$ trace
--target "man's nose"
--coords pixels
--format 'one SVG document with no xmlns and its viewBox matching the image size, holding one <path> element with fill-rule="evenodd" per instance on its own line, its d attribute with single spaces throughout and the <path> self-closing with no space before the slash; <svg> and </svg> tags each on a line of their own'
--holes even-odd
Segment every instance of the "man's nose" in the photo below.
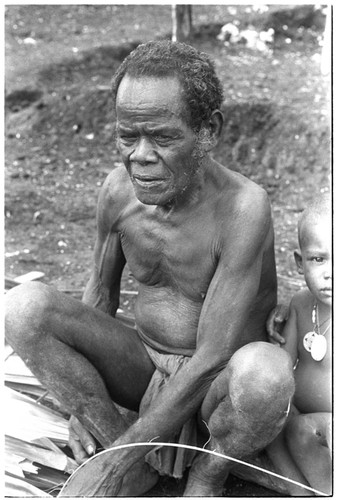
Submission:
<svg viewBox="0 0 337 500">
<path fill-rule="evenodd" d="M 130 161 L 142 164 L 152 163 L 157 162 L 157 155 L 150 140 L 146 138 L 140 138 L 137 143 L 134 149 L 129 158 Z"/>
</svg>

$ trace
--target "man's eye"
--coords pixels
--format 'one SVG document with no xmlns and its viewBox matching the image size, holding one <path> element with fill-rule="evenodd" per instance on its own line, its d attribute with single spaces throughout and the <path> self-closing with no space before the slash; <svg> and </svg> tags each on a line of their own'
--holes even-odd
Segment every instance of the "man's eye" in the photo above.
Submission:
<svg viewBox="0 0 337 500">
<path fill-rule="evenodd" d="M 158 144 L 163 145 L 165 145 L 171 142 L 172 140 L 173 139 L 169 136 L 161 135 L 157 135 L 156 137 L 155 135 L 155 140 Z"/>
<path fill-rule="evenodd" d="M 136 141 L 136 137 L 131 135 L 130 135 L 120 134 L 122 135 L 118 135 L 118 139 L 122 141 L 124 143 L 132 143 Z"/>
</svg>

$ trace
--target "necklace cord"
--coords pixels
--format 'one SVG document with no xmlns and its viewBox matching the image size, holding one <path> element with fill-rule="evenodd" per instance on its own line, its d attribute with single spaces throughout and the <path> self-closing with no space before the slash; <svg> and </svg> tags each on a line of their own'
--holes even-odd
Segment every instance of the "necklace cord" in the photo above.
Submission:
<svg viewBox="0 0 337 500">
<path fill-rule="evenodd" d="M 312 321 L 314 325 L 314 331 L 319 335 L 325 336 L 331 325 L 331 318 L 329 317 L 325 320 L 323 322 L 320 326 L 319 321 L 319 313 L 317 301 L 314 305 L 312 313 Z M 330 321 L 329 325 L 326 328 L 322 334 L 320 330 L 320 329 L 329 319 Z"/>
</svg>

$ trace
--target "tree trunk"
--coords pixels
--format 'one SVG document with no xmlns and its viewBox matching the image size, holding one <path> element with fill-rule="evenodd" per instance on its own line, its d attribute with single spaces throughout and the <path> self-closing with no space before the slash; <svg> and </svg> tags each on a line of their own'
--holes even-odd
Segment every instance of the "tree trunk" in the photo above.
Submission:
<svg viewBox="0 0 337 500">
<path fill-rule="evenodd" d="M 193 30 L 192 19 L 192 5 L 172 5 L 172 42 L 182 42 L 187 40 L 191 35 Z"/>
</svg>

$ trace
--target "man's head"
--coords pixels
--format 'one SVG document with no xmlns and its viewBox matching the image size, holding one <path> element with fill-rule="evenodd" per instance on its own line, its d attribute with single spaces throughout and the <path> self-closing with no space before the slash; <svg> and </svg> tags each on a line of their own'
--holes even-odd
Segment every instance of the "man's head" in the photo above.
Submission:
<svg viewBox="0 0 337 500">
<path fill-rule="evenodd" d="M 181 85 L 184 107 L 182 111 L 187 122 L 195 132 L 199 132 L 203 125 L 204 121 L 209 119 L 213 111 L 221 108 L 223 93 L 221 83 L 216 75 L 214 65 L 207 54 L 199 51 L 186 44 L 167 41 L 152 41 L 145 44 L 139 45 L 122 63 L 114 76 L 112 90 L 114 99 L 116 99 L 119 86 L 125 75 L 133 78 L 150 77 L 164 80 L 168 78 L 176 77 Z"/>
<path fill-rule="evenodd" d="M 216 106 L 220 104 L 221 89 L 215 92 L 210 82 L 217 80 L 212 66 L 206 57 L 186 45 L 167 42 L 152 42 L 137 48 L 121 66 L 116 75 L 114 86 L 116 110 L 116 131 L 117 145 L 133 185 L 137 198 L 144 204 L 167 206 L 188 201 L 189 194 L 193 197 L 200 186 L 202 171 L 201 167 L 208 153 L 216 144 L 221 131 L 222 121 L 222 114 Z M 201 81 L 197 69 L 203 67 L 208 76 L 208 85 L 212 91 L 206 92 L 207 84 Z M 204 93 L 199 90 L 202 82 Z M 184 73 L 190 75 L 184 80 Z M 193 82 L 193 75 L 198 83 Z"/>
<path fill-rule="evenodd" d="M 328 193 L 324 193 L 316 198 L 302 214 L 299 220 L 298 227 L 298 236 L 300 251 L 296 251 L 294 254 L 299 273 L 304 275 L 308 287 L 317 300 L 327 305 L 331 305 L 332 295 L 332 267 L 331 254 L 332 234 L 331 211 L 331 198 Z"/>
</svg>

